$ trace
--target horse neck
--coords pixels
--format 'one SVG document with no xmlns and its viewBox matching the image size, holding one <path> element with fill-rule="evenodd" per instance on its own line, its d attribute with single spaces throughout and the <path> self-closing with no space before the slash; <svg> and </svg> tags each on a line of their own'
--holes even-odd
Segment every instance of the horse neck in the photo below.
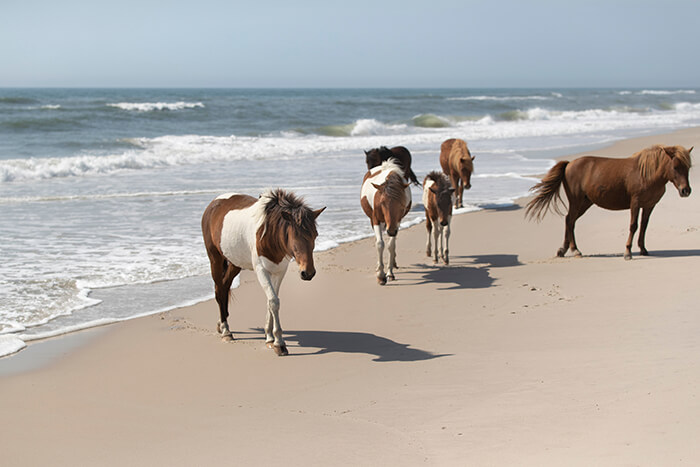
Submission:
<svg viewBox="0 0 700 467">
<path fill-rule="evenodd" d="M 289 237 L 284 231 L 287 227 L 285 222 L 272 221 L 266 217 L 263 221 L 256 234 L 256 245 L 258 256 L 263 256 L 277 264 L 286 258 L 292 256 L 292 249 L 289 243 Z"/>
</svg>

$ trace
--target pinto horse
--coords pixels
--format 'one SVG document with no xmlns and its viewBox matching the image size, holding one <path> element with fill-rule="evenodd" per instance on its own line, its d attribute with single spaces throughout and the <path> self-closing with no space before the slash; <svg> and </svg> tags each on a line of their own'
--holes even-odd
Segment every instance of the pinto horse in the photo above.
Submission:
<svg viewBox="0 0 700 467">
<path fill-rule="evenodd" d="M 461 139 L 456 139 L 452 138 L 445 141 L 441 144 L 440 163 L 443 171 L 449 178 L 456 193 L 455 202 L 455 208 L 459 208 L 463 207 L 463 190 L 471 188 L 470 178 L 474 170 L 473 163 L 474 158 L 470 152 L 465 141 Z"/>
<path fill-rule="evenodd" d="M 642 255 L 649 255 L 645 245 L 645 235 L 651 213 L 655 205 L 664 195 L 666 182 L 672 182 L 682 198 L 691 194 L 688 178 L 691 161 L 690 151 L 694 148 L 686 149 L 681 146 L 665 146 L 655 145 L 639 152 L 628 158 L 621 159 L 587 156 L 571 161 L 559 161 L 532 190 L 537 194 L 527 205 L 526 216 L 540 220 L 546 213 L 552 203 L 556 213 L 563 214 L 557 203 L 561 202 L 560 187 L 562 183 L 568 200 L 568 212 L 566 216 L 564 243 L 556 254 L 563 258 L 568 248 L 577 256 L 582 256 L 575 242 L 574 229 L 576 221 L 593 203 L 607 210 L 631 210 L 630 228 L 624 255 L 625 260 L 632 259 L 631 248 L 633 237 L 638 227 L 638 217 L 640 208 L 642 213 L 638 245 Z"/>
<path fill-rule="evenodd" d="M 410 184 L 405 182 L 404 172 L 392 158 L 367 172 L 364 178 L 361 191 L 361 205 L 364 212 L 369 217 L 375 234 L 378 258 L 377 269 L 377 280 L 380 285 L 385 285 L 388 279 L 395 280 L 393 270 L 396 266 L 396 239 L 401 219 L 409 212 L 412 202 L 410 188 Z M 389 237 L 387 246 L 389 251 L 388 276 L 384 270 L 383 254 L 384 246 L 382 232 L 385 228 Z"/>
<path fill-rule="evenodd" d="M 242 194 L 228 194 L 219 196 L 208 205 L 202 217 L 202 230 L 215 287 L 215 296 L 220 310 L 220 320 L 217 325 L 217 330 L 226 342 L 234 339 L 227 322 L 230 290 L 232 282 L 242 269 L 253 270 L 267 297 L 267 317 L 264 329 L 267 347 L 274 349 L 278 356 L 287 355 L 288 351 L 283 339 L 279 316 L 279 289 L 291 258 L 295 259 L 298 264 L 302 280 L 311 280 L 315 274 L 313 251 L 317 234 L 316 219 L 325 208 L 313 211 L 298 197 L 281 189 L 265 191 L 258 199 Z"/>
<path fill-rule="evenodd" d="M 423 182 L 423 194 L 422 199 L 425 210 L 427 234 L 426 254 L 428 257 L 433 256 L 434 262 L 438 263 L 438 252 L 445 264 L 449 264 L 449 250 L 450 222 L 452 215 L 452 197 L 454 189 L 445 175 L 436 171 L 432 171 L 425 178 Z M 431 245 L 431 239 L 434 244 L 434 250 Z"/>
<path fill-rule="evenodd" d="M 381 147 L 365 151 L 367 168 L 369 170 L 380 165 L 384 162 L 392 158 L 396 161 L 397 165 L 403 170 L 406 180 L 418 185 L 419 183 L 415 174 L 411 168 L 412 157 L 408 149 L 402 146 L 394 147 L 390 149 L 382 145 Z"/>
</svg>

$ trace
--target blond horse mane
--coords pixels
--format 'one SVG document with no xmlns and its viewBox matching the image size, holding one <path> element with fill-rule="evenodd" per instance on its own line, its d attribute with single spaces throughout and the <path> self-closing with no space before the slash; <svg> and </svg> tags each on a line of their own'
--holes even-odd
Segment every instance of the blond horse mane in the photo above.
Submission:
<svg viewBox="0 0 700 467">
<path fill-rule="evenodd" d="M 460 159 L 464 161 L 464 168 L 472 172 L 474 171 L 473 162 L 466 143 L 462 140 L 456 140 L 452 146 L 450 156 L 450 160 L 456 154 Z"/>
<path fill-rule="evenodd" d="M 644 149 L 633 155 L 632 157 L 637 159 L 640 173 L 645 181 L 651 181 L 657 174 L 662 165 L 666 162 L 668 156 L 663 146 L 659 145 L 655 145 Z M 674 157 L 689 169 L 691 166 L 691 161 L 690 154 L 677 146 L 672 146 L 674 153 Z"/>
</svg>

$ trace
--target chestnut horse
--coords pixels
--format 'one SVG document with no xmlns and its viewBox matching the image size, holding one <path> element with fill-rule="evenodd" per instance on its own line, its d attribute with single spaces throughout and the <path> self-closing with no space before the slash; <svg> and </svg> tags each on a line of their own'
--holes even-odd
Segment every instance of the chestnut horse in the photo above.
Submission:
<svg viewBox="0 0 700 467">
<path fill-rule="evenodd" d="M 232 282 L 242 269 L 253 270 L 267 297 L 267 317 L 264 329 L 267 347 L 274 349 L 277 355 L 287 355 L 288 351 L 283 339 L 279 316 L 279 289 L 291 258 L 295 259 L 299 266 L 301 278 L 306 281 L 311 280 L 315 274 L 313 251 L 317 234 L 316 219 L 325 208 L 313 211 L 298 197 L 281 189 L 265 191 L 258 199 L 244 194 L 228 194 L 219 196 L 208 205 L 202 217 L 202 230 L 215 287 L 215 296 L 220 310 L 220 320 L 217 325 L 217 330 L 226 342 L 234 339 L 227 322 L 230 289 Z"/>
<path fill-rule="evenodd" d="M 403 170 L 406 180 L 418 185 L 419 183 L 415 174 L 411 168 L 412 157 L 408 149 L 402 146 L 394 147 L 390 149 L 382 145 L 381 147 L 365 151 L 367 168 L 369 170 L 380 165 L 391 158 L 394 158 L 401 169 Z"/>
<path fill-rule="evenodd" d="M 624 255 L 625 259 L 632 259 L 631 248 L 632 240 L 638 226 L 638 215 L 641 208 L 642 214 L 638 245 L 642 255 L 649 255 L 645 245 L 645 235 L 650 215 L 655 205 L 664 195 L 666 182 L 672 182 L 682 198 L 691 194 L 688 178 L 691 161 L 690 153 L 693 148 L 687 149 L 681 146 L 665 146 L 655 145 L 639 152 L 628 158 L 621 159 L 587 156 L 571 161 L 559 161 L 533 189 L 537 196 L 527 204 L 526 216 L 540 220 L 546 213 L 552 201 L 555 212 L 562 214 L 557 203 L 561 201 L 560 188 L 562 183 L 568 200 L 568 212 L 566 216 L 564 244 L 556 253 L 562 258 L 569 247 L 576 256 L 581 256 L 575 241 L 574 230 L 576 221 L 593 203 L 607 210 L 631 210 L 630 228 Z"/>
<path fill-rule="evenodd" d="M 454 192 L 454 188 L 450 186 L 450 182 L 444 174 L 436 171 L 431 171 L 425 178 L 423 182 L 423 194 L 422 199 L 425 210 L 427 234 L 426 254 L 428 257 L 433 256 L 434 262 L 438 263 L 438 247 L 440 256 L 444 260 L 445 264 L 449 264 L 449 250 L 450 222 L 452 215 L 452 196 Z M 434 244 L 434 250 L 431 245 L 431 238 Z"/>
<path fill-rule="evenodd" d="M 445 141 L 441 144 L 440 163 L 443 171 L 449 178 L 456 194 L 455 203 L 455 208 L 459 208 L 463 207 L 463 189 L 467 190 L 471 188 L 470 178 L 474 170 L 473 163 L 474 157 L 472 157 L 465 141 L 461 139 L 456 139 L 452 138 Z"/>
<path fill-rule="evenodd" d="M 385 285 L 388 279 L 395 280 L 393 270 L 396 266 L 396 238 L 401 220 L 409 212 L 412 202 L 410 188 L 410 184 L 405 183 L 404 173 L 395 161 L 391 159 L 367 172 L 364 178 L 361 191 L 361 205 L 365 214 L 369 217 L 375 234 L 378 259 L 377 268 L 377 280 L 380 285 Z M 385 275 L 383 257 L 384 244 L 382 232 L 385 228 L 389 237 L 387 246 L 389 251 L 388 274 Z"/>
</svg>

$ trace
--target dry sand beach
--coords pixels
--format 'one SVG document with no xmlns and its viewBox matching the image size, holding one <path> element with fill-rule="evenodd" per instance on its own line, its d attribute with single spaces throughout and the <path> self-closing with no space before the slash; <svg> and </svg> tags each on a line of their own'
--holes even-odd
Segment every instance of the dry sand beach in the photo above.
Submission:
<svg viewBox="0 0 700 467">
<path fill-rule="evenodd" d="M 229 321 L 237 341 L 225 344 L 214 334 L 218 313 L 214 301 L 34 344 L 17 355 L 0 360 L 0 464 L 10 466 L 142 465 L 195 466 L 224 465 L 697 465 L 700 461 L 700 313 L 696 271 L 700 270 L 700 193 L 682 200 L 671 184 L 652 215 L 647 236 L 648 257 L 622 258 L 629 222 L 629 211 L 612 212 L 593 207 L 577 224 L 577 239 L 584 258 L 555 258 L 563 236 L 563 219 L 550 213 L 540 224 L 526 221 L 522 207 L 465 214 L 453 218 L 450 266 L 436 266 L 425 255 L 424 224 L 399 232 L 397 280 L 379 288 L 374 278 L 375 250 L 371 238 L 344 245 L 316 256 L 317 275 L 311 283 L 302 282 L 293 263 L 281 290 L 281 318 L 290 355 L 281 359 L 265 347 L 263 333 L 265 298 L 252 273 L 244 271 Z M 654 143 L 700 146 L 699 127 L 670 134 L 631 139 L 592 153 L 625 157 Z M 700 171 L 691 168 L 691 187 L 700 191 Z"/>
</svg>

